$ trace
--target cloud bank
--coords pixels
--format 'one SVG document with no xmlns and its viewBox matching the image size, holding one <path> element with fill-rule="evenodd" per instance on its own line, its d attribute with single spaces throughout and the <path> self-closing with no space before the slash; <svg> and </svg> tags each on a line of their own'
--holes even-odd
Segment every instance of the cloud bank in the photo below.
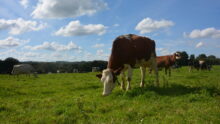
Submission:
<svg viewBox="0 0 220 124">
<path fill-rule="evenodd" d="M 144 18 L 143 20 L 139 22 L 135 28 L 135 30 L 140 31 L 141 34 L 150 33 L 158 30 L 161 29 L 167 28 L 172 26 L 175 24 L 171 21 L 167 20 L 159 20 L 161 21 L 154 20 L 150 18 Z"/>
<path fill-rule="evenodd" d="M 9 30 L 9 33 L 13 35 L 17 35 L 27 32 L 33 31 L 37 31 L 42 29 L 46 27 L 46 24 L 44 23 L 39 23 L 35 21 L 25 20 L 21 18 L 17 18 L 19 19 L 11 20 L 0 19 L 0 30 Z"/>
<path fill-rule="evenodd" d="M 25 46 L 26 49 L 35 50 L 46 50 L 57 51 L 61 51 L 76 50 L 81 50 L 81 47 L 77 46 L 75 43 L 71 42 L 70 41 L 67 45 L 59 44 L 55 42 L 44 42 L 43 44 L 34 46 Z"/>
<path fill-rule="evenodd" d="M 67 25 L 63 27 L 61 27 L 57 32 L 56 30 L 55 35 L 60 36 L 75 36 L 90 35 L 95 34 L 99 35 L 103 35 L 106 31 L 107 26 L 106 28 L 104 25 L 100 24 L 94 24 L 82 25 L 79 20 L 75 21 L 72 21 Z"/>
<path fill-rule="evenodd" d="M 193 39 L 196 38 L 220 38 L 220 30 L 214 29 L 216 28 L 210 27 L 212 28 L 207 28 L 202 30 L 196 29 L 191 32 L 192 33 L 187 34 L 185 33 L 186 36 Z"/>
<path fill-rule="evenodd" d="M 107 8 L 107 3 L 103 2 L 103 0 L 39 0 L 39 1 L 34 11 L 33 11 L 31 15 L 35 18 L 59 18 L 76 17 L 86 15 L 92 15 L 97 12 L 99 11 Z"/>
</svg>

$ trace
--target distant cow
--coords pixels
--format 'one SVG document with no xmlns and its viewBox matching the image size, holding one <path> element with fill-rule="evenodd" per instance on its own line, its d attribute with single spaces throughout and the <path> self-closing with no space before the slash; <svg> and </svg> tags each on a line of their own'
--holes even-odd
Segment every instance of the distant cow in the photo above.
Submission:
<svg viewBox="0 0 220 124">
<path fill-rule="evenodd" d="M 34 67 L 28 64 L 18 64 L 20 65 L 15 65 L 13 66 L 12 75 L 17 75 L 17 76 L 21 74 L 26 74 L 30 76 L 30 74 L 33 74 L 35 78 L 36 76 L 37 78 L 37 75 L 34 68 L 32 68 Z"/>
<path fill-rule="evenodd" d="M 189 64 L 189 72 L 190 72 L 194 69 L 196 69 L 198 71 L 200 69 L 200 65 L 198 60 L 190 60 L 188 66 Z"/>
<path fill-rule="evenodd" d="M 209 70 L 210 72 L 211 68 L 211 64 L 210 66 L 207 61 L 203 60 L 199 60 L 200 70 Z"/>
<path fill-rule="evenodd" d="M 192 70 L 192 69 L 203 70 L 209 70 L 210 72 L 211 68 L 211 67 L 210 63 L 209 65 L 207 61 L 203 60 L 192 60 L 194 61 L 190 61 L 189 64 L 189 72 L 193 71 Z"/>
<path fill-rule="evenodd" d="M 167 76 L 167 69 L 169 72 L 169 76 L 171 76 L 171 67 L 175 64 L 176 60 L 181 59 L 181 56 L 179 52 L 174 53 L 173 55 L 159 56 L 156 58 L 157 63 L 157 67 L 160 68 L 164 68 L 165 69 L 165 73 Z M 150 71 L 151 73 L 151 68 Z"/>
<path fill-rule="evenodd" d="M 125 75 L 125 71 L 128 70 L 127 81 L 127 90 L 130 89 L 130 84 L 132 77 L 132 68 L 136 67 L 140 67 L 141 71 L 141 81 L 140 86 L 143 87 L 144 85 L 144 80 L 145 76 L 146 68 L 147 67 L 151 66 L 155 71 L 156 77 L 156 84 L 158 87 L 159 83 L 158 76 L 158 72 L 156 64 L 156 60 L 155 43 L 154 41 L 146 37 L 138 36 L 133 34 L 129 34 L 127 35 L 123 35 L 116 38 L 113 42 L 113 44 L 111 54 L 108 63 L 107 69 L 103 70 L 103 74 L 95 75 L 100 78 L 101 78 L 101 82 L 105 83 L 104 84 L 103 94 L 104 96 L 110 94 L 114 88 L 116 83 L 117 77 L 117 75 L 121 74 L 122 78 L 121 88 L 125 90 L 125 82 L 126 80 Z"/>
</svg>

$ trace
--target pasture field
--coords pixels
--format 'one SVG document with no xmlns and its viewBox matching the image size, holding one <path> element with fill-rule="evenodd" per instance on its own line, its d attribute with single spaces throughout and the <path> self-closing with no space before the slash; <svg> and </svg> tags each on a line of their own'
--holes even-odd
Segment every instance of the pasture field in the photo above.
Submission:
<svg viewBox="0 0 220 124">
<path fill-rule="evenodd" d="M 214 66 L 212 71 L 195 71 L 191 73 L 188 72 L 188 67 L 185 67 L 171 71 L 173 76 L 169 77 L 164 76 L 164 72 L 160 71 L 160 87 L 154 87 L 153 82 L 154 76 L 147 75 L 145 88 L 139 88 L 140 78 L 140 70 L 135 68 L 130 91 L 122 91 L 118 85 L 116 87 L 113 91 L 112 94 L 106 97 L 101 96 L 103 86 L 99 79 L 94 76 L 98 73 L 81 73 L 59 74 L 41 74 L 38 78 L 22 76 L 18 78 L 6 75 L 0 75 L 0 124 L 14 123 L 47 124 L 72 124 L 76 123 L 83 124 L 144 124 L 152 123 L 155 124 L 160 123 L 175 124 L 183 124 L 187 123 L 200 124 L 220 124 L 220 66 Z"/>
</svg>

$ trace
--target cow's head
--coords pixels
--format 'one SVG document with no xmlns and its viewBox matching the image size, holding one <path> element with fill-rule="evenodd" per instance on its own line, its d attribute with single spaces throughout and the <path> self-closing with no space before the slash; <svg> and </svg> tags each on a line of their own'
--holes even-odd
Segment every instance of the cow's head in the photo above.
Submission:
<svg viewBox="0 0 220 124">
<path fill-rule="evenodd" d="M 104 69 L 106 70 L 103 70 L 102 74 L 99 74 L 95 76 L 101 79 L 101 83 L 102 81 L 104 86 L 103 93 L 102 95 L 105 96 L 109 95 L 111 93 L 115 86 L 116 82 L 116 77 L 114 73 L 109 69 Z"/>
<path fill-rule="evenodd" d="M 175 59 L 177 60 L 181 59 L 181 55 L 180 52 L 176 52 L 175 54 L 174 52 Z"/>
</svg>

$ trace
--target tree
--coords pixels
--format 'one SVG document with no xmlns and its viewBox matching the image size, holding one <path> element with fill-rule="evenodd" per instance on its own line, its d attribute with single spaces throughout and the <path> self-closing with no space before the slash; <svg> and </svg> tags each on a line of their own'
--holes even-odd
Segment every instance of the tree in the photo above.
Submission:
<svg viewBox="0 0 220 124">
<path fill-rule="evenodd" d="M 4 61 L 0 60 L 0 73 L 3 73 Z"/>
<path fill-rule="evenodd" d="M 209 55 L 207 58 L 208 63 L 212 65 L 213 65 L 218 62 L 217 61 L 217 60 L 215 56 L 213 55 Z"/>
<path fill-rule="evenodd" d="M 180 51 L 181 59 L 177 60 L 177 64 L 180 66 L 187 66 L 188 64 L 188 59 L 189 57 L 186 51 L 182 51 L 181 53 Z"/>
<path fill-rule="evenodd" d="M 216 59 L 216 56 L 212 55 L 210 55 L 206 58 L 211 59 Z"/>
<path fill-rule="evenodd" d="M 190 61 L 194 61 L 195 59 L 195 55 L 193 54 L 191 54 L 189 58 Z"/>
<path fill-rule="evenodd" d="M 5 59 L 3 63 L 3 73 L 7 73 L 10 74 L 12 70 L 14 65 L 19 64 L 19 61 L 17 59 L 10 57 L 9 57 Z"/>
<path fill-rule="evenodd" d="M 200 60 L 206 60 L 207 58 L 206 54 L 202 53 L 204 54 L 201 54 L 195 59 Z"/>
</svg>

